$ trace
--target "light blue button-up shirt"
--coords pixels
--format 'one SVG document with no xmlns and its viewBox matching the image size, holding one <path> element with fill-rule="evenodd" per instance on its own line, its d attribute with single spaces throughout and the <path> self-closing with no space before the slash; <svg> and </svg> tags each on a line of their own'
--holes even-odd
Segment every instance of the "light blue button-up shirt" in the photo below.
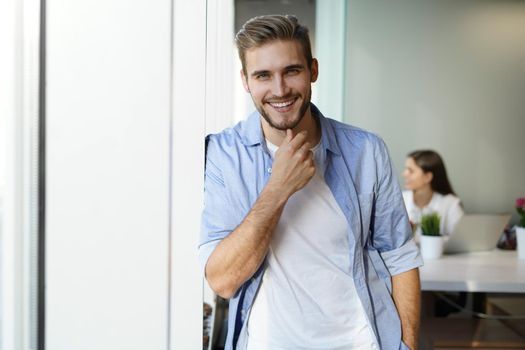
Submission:
<svg viewBox="0 0 525 350">
<path fill-rule="evenodd" d="M 326 158 L 325 180 L 348 221 L 349 255 L 351 264 L 349 273 L 353 276 L 358 294 L 373 328 L 381 349 L 406 349 L 401 340 L 401 326 L 399 317 L 391 295 L 391 276 L 422 266 L 422 260 L 413 239 L 401 192 L 384 142 L 374 134 L 324 117 L 315 106 L 311 104 L 312 115 L 318 119 L 321 130 L 321 145 Z M 255 112 L 244 121 L 220 133 L 207 137 L 207 148 L 205 182 L 205 204 L 202 217 L 201 244 L 199 248 L 200 259 L 203 267 L 216 245 L 241 223 L 252 207 L 271 175 L 272 158 L 267 148 L 262 130 L 259 113 Z M 264 262 L 256 273 L 244 283 L 230 300 L 226 349 L 245 349 L 247 342 L 247 319 L 266 267 Z"/>
</svg>

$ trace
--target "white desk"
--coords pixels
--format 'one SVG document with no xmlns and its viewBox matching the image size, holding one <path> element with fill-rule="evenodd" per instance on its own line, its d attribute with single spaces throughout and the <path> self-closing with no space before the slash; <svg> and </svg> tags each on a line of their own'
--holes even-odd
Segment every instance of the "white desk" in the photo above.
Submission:
<svg viewBox="0 0 525 350">
<path fill-rule="evenodd" d="M 525 293 L 525 260 L 518 260 L 516 251 L 506 251 L 496 249 L 492 251 L 449 255 L 444 255 L 442 258 L 434 260 L 425 260 L 425 266 L 420 268 L 421 283 L 423 291 L 454 291 L 477 292 L 520 293 Z"/>
</svg>

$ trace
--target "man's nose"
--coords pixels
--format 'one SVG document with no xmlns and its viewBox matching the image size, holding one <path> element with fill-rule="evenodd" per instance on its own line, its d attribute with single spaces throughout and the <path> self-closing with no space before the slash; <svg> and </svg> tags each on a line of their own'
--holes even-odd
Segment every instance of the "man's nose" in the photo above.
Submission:
<svg viewBox="0 0 525 350">
<path fill-rule="evenodd" d="M 278 77 L 274 79 L 273 89 L 272 93 L 277 96 L 285 96 L 288 92 L 288 87 L 286 81 L 283 76 L 278 76 Z"/>
</svg>

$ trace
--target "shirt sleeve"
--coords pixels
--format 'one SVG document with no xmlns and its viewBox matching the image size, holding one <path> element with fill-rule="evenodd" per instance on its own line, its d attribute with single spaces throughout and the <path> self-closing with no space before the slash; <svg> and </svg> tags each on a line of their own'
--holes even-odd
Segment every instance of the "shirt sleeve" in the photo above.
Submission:
<svg viewBox="0 0 525 350">
<path fill-rule="evenodd" d="M 221 164 L 221 150 L 219 145 L 213 135 L 207 137 L 207 147 L 204 186 L 204 205 L 201 217 L 201 231 L 199 249 L 199 259 L 203 273 L 205 266 L 210 255 L 221 240 L 234 230 L 238 223 L 235 223 L 232 217 L 228 212 L 228 208 L 230 208 L 228 190 L 219 164 Z"/>
<path fill-rule="evenodd" d="M 423 262 L 414 240 L 401 190 L 398 183 L 386 146 L 380 138 L 376 146 L 375 157 L 377 164 L 378 183 L 375 196 L 375 205 L 372 236 L 372 243 L 374 248 L 378 250 L 383 260 L 391 275 L 394 275 L 422 266 Z"/>
</svg>

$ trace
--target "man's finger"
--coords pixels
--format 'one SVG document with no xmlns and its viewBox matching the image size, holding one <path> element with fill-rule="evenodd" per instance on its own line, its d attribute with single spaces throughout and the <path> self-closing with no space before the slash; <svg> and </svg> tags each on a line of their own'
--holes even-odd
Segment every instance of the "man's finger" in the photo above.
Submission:
<svg viewBox="0 0 525 350">
<path fill-rule="evenodd" d="M 303 130 L 294 136 L 294 137 L 290 142 L 291 147 L 295 148 L 293 149 L 298 149 L 306 142 L 307 136 L 307 131 Z"/>
<path fill-rule="evenodd" d="M 292 140 L 294 136 L 293 134 L 293 130 L 291 129 L 287 129 L 286 131 L 286 135 L 289 142 L 290 141 Z"/>
<path fill-rule="evenodd" d="M 290 143 L 290 142 L 293 138 L 294 137 L 293 132 L 291 129 L 286 129 L 286 133 L 285 137 L 282 141 L 279 147 L 285 146 L 286 145 Z"/>
<path fill-rule="evenodd" d="M 310 148 L 310 144 L 309 142 L 305 142 L 298 150 L 296 154 L 300 154 L 302 159 L 306 159 L 308 158 L 310 153 L 311 153 Z"/>
</svg>

